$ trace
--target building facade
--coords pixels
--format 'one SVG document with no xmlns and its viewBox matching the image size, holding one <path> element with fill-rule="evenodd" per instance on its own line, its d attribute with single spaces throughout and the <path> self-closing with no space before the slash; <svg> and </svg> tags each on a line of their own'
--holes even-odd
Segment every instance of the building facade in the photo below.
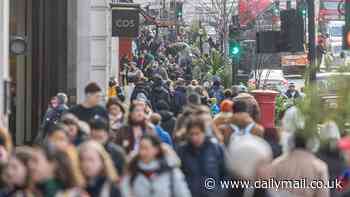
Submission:
<svg viewBox="0 0 350 197">
<path fill-rule="evenodd" d="M 59 92 L 67 93 L 72 104 L 82 101 L 84 97 L 84 88 L 87 83 L 95 81 L 106 91 L 109 77 L 116 75 L 116 65 L 112 65 L 112 52 L 116 53 L 111 47 L 111 17 L 110 0 L 24 0 L 0 0 L 0 7 L 0 109 L 4 113 L 10 100 L 12 101 L 11 108 L 12 112 L 9 116 L 9 125 L 18 145 L 34 139 L 48 105 L 49 100 Z M 9 44 L 11 36 L 20 36 L 26 39 L 27 47 L 26 53 L 22 55 L 14 55 L 9 53 Z M 10 99 L 5 98 L 8 92 L 12 93 Z M 11 79 L 10 89 L 5 85 Z"/>
</svg>

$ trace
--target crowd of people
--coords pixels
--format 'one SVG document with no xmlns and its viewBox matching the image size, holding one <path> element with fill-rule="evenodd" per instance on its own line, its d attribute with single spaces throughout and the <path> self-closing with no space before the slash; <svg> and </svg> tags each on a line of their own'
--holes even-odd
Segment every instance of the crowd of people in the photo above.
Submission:
<svg viewBox="0 0 350 197">
<path fill-rule="evenodd" d="M 308 148 L 308 140 L 295 131 L 289 131 L 288 123 L 279 128 L 265 128 L 259 124 L 261 115 L 258 103 L 245 89 L 239 86 L 234 86 L 230 89 L 224 89 L 219 78 L 215 77 L 211 82 L 205 84 L 191 78 L 190 72 L 191 62 L 185 57 L 168 55 L 166 58 L 161 50 L 166 48 L 154 38 L 144 35 L 140 43 L 141 53 L 131 61 L 125 60 L 125 78 L 128 84 L 132 84 L 132 91 L 128 96 L 114 79 L 109 82 L 108 101 L 102 106 L 104 96 L 101 87 L 93 82 L 88 84 L 85 89 L 85 101 L 73 106 L 67 106 L 67 96 L 61 92 L 50 101 L 50 106 L 45 115 L 42 126 L 33 146 L 13 146 L 9 130 L 0 128 L 0 196 L 37 196 L 52 197 L 56 196 L 127 197 L 272 197 L 307 197 L 350 196 L 346 189 L 349 173 L 342 174 L 350 163 L 350 138 L 341 138 L 336 128 L 329 125 L 322 130 L 325 142 L 318 152 L 311 152 Z M 341 180 L 341 187 L 297 188 L 290 187 L 280 188 L 247 188 L 242 185 L 235 187 L 221 188 L 219 182 L 226 180 L 267 180 L 272 179 L 276 181 L 291 180 L 300 180 L 304 178 L 308 184 L 314 180 L 319 180 L 325 184 L 331 181 Z M 289 119 L 292 112 L 288 112 L 283 122 L 302 121 L 296 118 Z M 208 187 L 207 179 L 213 180 L 217 183 L 216 187 Z M 296 97 L 295 89 L 290 88 L 289 97 Z M 290 137 L 286 142 L 282 138 L 287 131 Z"/>
</svg>

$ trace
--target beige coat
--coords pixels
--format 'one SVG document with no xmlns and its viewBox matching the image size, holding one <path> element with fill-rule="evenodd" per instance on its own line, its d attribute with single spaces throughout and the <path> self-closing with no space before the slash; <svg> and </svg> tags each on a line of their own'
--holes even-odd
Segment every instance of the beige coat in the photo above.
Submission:
<svg viewBox="0 0 350 197">
<path fill-rule="evenodd" d="M 306 186 L 310 184 L 312 180 L 321 180 L 325 183 L 328 183 L 328 168 L 327 164 L 317 158 L 312 154 L 304 150 L 296 149 L 290 153 L 282 156 L 274 160 L 270 166 L 268 167 L 266 172 L 270 175 L 269 178 L 273 178 L 275 181 L 282 180 L 301 180 L 306 177 Z M 293 188 L 289 189 L 280 189 L 276 192 L 275 188 L 271 190 L 274 194 L 278 193 L 280 194 L 286 192 L 289 194 L 286 196 L 307 197 L 330 197 L 329 189 L 304 189 L 306 188 L 297 189 Z"/>
</svg>

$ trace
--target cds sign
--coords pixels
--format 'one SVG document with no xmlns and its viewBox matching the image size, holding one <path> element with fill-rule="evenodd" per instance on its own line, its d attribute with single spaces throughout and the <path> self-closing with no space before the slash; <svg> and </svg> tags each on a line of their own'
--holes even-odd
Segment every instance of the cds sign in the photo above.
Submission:
<svg viewBox="0 0 350 197">
<path fill-rule="evenodd" d="M 131 8 L 113 8 L 112 13 L 112 36 L 115 37 L 138 37 L 139 27 L 139 13 L 137 9 Z"/>
</svg>

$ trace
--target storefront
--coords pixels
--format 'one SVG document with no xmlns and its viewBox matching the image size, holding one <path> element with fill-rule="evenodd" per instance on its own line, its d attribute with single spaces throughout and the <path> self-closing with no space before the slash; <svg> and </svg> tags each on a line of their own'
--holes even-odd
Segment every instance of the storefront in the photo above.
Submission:
<svg viewBox="0 0 350 197">
<path fill-rule="evenodd" d="M 8 1 L 8 8 L 3 10 L 9 10 L 9 39 L 15 36 L 24 38 L 27 44 L 26 52 L 20 55 L 8 54 L 11 97 L 12 104 L 11 108 L 12 112 L 9 119 L 10 127 L 17 144 L 22 144 L 26 142 L 30 142 L 35 138 L 50 98 L 60 92 L 68 93 L 71 104 L 82 100 L 84 86 L 91 81 L 96 81 L 104 88 L 106 88 L 110 69 L 110 39 L 111 35 L 109 26 L 110 14 L 109 1 L 101 0 L 93 0 L 89 1 L 83 0 L 5 0 L 1 0 L 2 4 Z M 9 48 L 0 43 L 4 49 Z"/>
</svg>

